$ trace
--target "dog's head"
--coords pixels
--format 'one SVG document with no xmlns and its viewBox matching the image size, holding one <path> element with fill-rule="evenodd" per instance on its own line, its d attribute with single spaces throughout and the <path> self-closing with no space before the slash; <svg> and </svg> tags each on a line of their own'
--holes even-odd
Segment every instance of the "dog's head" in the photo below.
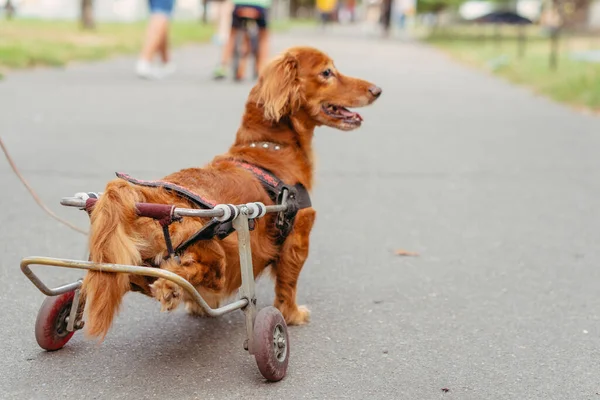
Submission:
<svg viewBox="0 0 600 400">
<path fill-rule="evenodd" d="M 316 125 L 325 125 L 342 130 L 350 131 L 361 126 L 362 118 L 359 114 L 347 109 L 366 106 L 374 102 L 380 95 L 383 90 L 369 82 L 344 75 L 338 71 L 333 62 L 326 54 L 314 48 L 308 47 L 297 47 L 289 49 L 278 56 L 265 67 L 255 88 L 256 100 L 263 110 L 265 119 L 277 123 L 282 117 L 291 116 L 302 109 Z"/>
</svg>

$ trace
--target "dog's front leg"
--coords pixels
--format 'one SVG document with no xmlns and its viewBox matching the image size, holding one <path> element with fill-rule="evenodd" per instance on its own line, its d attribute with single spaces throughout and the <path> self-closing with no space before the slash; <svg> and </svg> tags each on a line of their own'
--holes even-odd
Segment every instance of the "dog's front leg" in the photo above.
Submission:
<svg viewBox="0 0 600 400">
<path fill-rule="evenodd" d="M 213 241 L 204 241 L 188 249 L 180 258 L 180 262 L 170 259 L 163 262 L 160 267 L 176 274 L 187 280 L 195 287 L 201 286 L 214 291 L 219 291 L 223 288 L 225 281 L 225 254 L 223 248 L 217 243 Z M 171 311 L 178 307 L 182 300 L 184 300 L 182 290 L 179 286 L 172 282 L 161 278 L 151 285 L 152 294 L 157 300 L 161 302 L 161 311 Z"/>
<path fill-rule="evenodd" d="M 298 306 L 296 303 L 296 291 L 298 278 L 302 268 L 308 256 L 309 250 L 309 238 L 314 222 L 316 214 L 315 210 L 311 208 L 299 211 L 296 217 L 296 221 L 293 230 L 283 244 L 281 253 L 279 258 L 273 267 L 276 280 L 275 291 L 275 307 L 279 309 L 283 315 L 288 325 L 299 325 L 307 323 L 310 317 L 310 310 L 305 306 Z"/>
</svg>

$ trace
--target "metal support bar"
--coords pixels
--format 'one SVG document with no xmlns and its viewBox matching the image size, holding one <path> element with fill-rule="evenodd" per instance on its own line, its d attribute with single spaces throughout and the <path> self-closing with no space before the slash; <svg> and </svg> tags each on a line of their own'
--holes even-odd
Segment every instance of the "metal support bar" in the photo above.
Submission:
<svg viewBox="0 0 600 400">
<path fill-rule="evenodd" d="M 55 296 L 63 294 L 80 288 L 82 283 L 81 280 L 68 284 L 51 289 L 46 286 L 31 270 L 31 269 L 27 266 L 35 262 L 29 262 L 27 261 L 35 258 L 24 258 L 21 263 L 21 270 L 36 287 L 43 293 L 48 296 Z M 50 263 L 45 265 L 51 265 Z"/>
<path fill-rule="evenodd" d="M 242 299 L 247 299 L 248 305 L 243 309 L 246 321 L 247 341 L 247 349 L 250 354 L 254 354 L 253 349 L 253 327 L 256 311 L 255 285 L 251 249 L 250 235 L 248 223 L 248 215 L 251 211 L 246 207 L 242 207 L 239 215 L 233 222 L 233 226 L 237 233 L 238 237 L 238 243 L 242 283 L 239 291 Z"/>
<path fill-rule="evenodd" d="M 83 261 L 45 257 L 26 257 L 21 262 L 21 270 L 32 282 L 41 291 L 48 296 L 52 296 L 78 289 L 81 285 L 81 281 L 79 281 L 52 289 L 50 289 L 30 270 L 29 265 L 42 265 L 107 272 L 122 273 L 160 278 L 168 280 L 178 285 L 190 295 L 205 311 L 209 316 L 216 317 L 220 316 L 232 311 L 245 307 L 249 302 L 247 299 L 241 299 L 216 309 L 212 309 L 206 302 L 199 293 L 188 281 L 176 274 L 166 270 L 156 268 L 104 263 L 95 263 L 87 261 Z"/>
<path fill-rule="evenodd" d="M 80 304 L 80 295 L 81 289 L 76 289 L 75 291 L 67 324 L 67 331 L 72 332 L 74 331 L 75 324 Z"/>
<path fill-rule="evenodd" d="M 286 211 L 287 207 L 287 200 L 289 195 L 289 191 L 286 189 L 284 189 L 282 195 L 282 205 L 286 206 L 284 209 L 279 211 L 277 216 L 276 218 L 276 222 L 278 226 L 283 226 L 284 220 L 285 220 L 285 216 L 284 211 Z"/>
<path fill-rule="evenodd" d="M 185 216 L 205 218 L 220 217 L 224 216 L 224 211 L 220 209 L 199 209 L 179 208 L 175 208 L 173 215 L 176 217 L 181 217 Z M 70 197 L 61 199 L 61 205 L 80 208 L 85 208 L 85 200 L 78 198 Z M 266 212 L 268 213 L 285 211 L 288 207 L 285 201 L 278 205 L 274 205 L 266 206 Z M 247 205 L 245 204 L 235 206 L 240 210 Z"/>
</svg>

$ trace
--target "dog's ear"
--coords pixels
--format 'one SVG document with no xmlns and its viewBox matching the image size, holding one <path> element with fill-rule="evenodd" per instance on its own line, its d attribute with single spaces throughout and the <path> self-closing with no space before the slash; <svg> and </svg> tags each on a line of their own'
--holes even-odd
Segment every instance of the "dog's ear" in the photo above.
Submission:
<svg viewBox="0 0 600 400">
<path fill-rule="evenodd" d="M 277 57 L 266 66 L 262 72 L 257 87 L 257 103 L 263 107 L 265 119 L 273 122 L 277 122 L 284 116 L 291 114 L 300 107 L 301 101 L 300 85 L 298 79 L 298 60 L 292 55 L 287 53 Z"/>
</svg>

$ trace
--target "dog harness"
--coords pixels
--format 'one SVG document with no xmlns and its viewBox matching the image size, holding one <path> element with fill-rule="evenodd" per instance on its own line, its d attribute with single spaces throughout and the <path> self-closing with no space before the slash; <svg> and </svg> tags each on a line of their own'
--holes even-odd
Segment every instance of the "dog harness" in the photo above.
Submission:
<svg viewBox="0 0 600 400">
<path fill-rule="evenodd" d="M 249 163 L 235 160 L 229 160 L 237 166 L 250 172 L 259 180 L 273 202 L 278 205 L 282 203 L 285 190 L 288 194 L 286 201 L 287 209 L 279 213 L 276 218 L 275 225 L 278 231 L 277 244 L 281 245 L 292 230 L 297 212 L 301 209 L 308 208 L 312 206 L 309 194 L 305 187 L 299 183 L 293 186 L 285 183 L 268 170 Z M 222 240 L 231 234 L 234 230 L 232 222 L 235 212 L 230 212 L 232 218 L 223 221 L 213 218 L 189 238 L 180 244 L 177 248 L 173 249 L 168 229 L 169 224 L 180 219 L 173 216 L 164 221 L 160 221 L 167 246 L 169 257 L 177 257 L 189 247 L 198 241 L 211 239 L 216 237 Z M 140 180 L 118 171 L 116 176 L 136 185 L 151 187 L 160 187 L 176 194 L 203 209 L 212 209 L 217 205 L 215 201 L 205 198 L 182 186 L 161 180 Z M 255 222 L 253 219 L 248 221 L 250 230 L 254 230 Z"/>
</svg>

